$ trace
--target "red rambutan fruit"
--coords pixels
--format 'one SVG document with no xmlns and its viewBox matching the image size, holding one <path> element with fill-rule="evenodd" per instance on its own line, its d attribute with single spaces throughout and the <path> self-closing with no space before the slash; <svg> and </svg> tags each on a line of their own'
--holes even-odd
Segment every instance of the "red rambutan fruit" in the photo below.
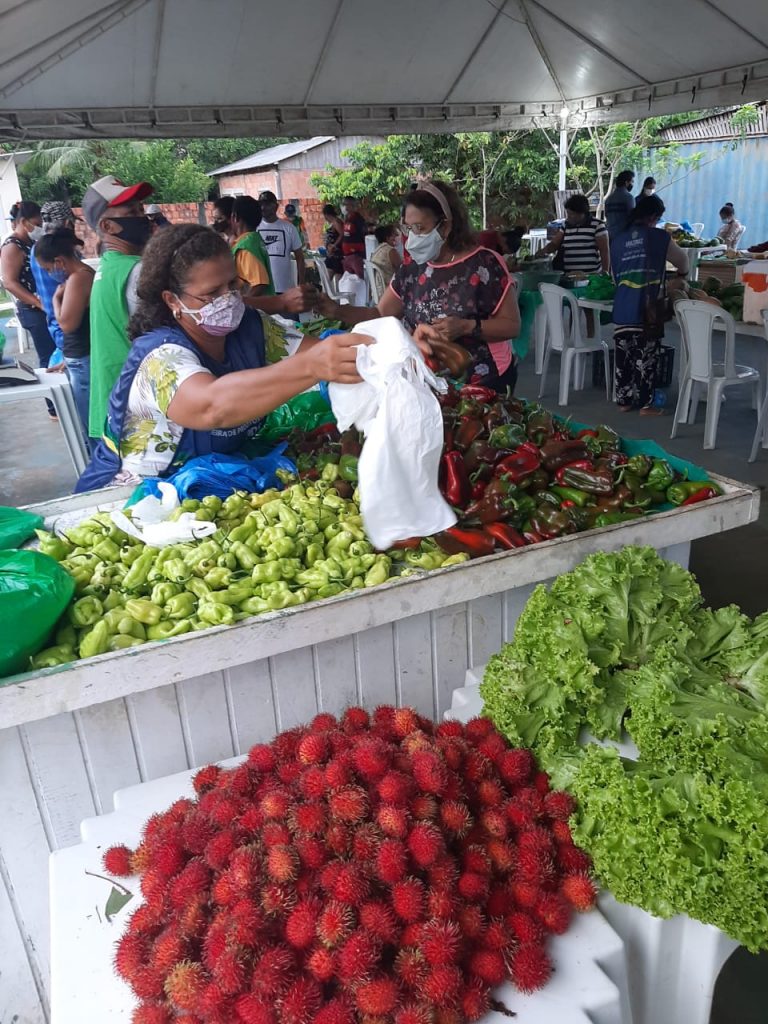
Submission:
<svg viewBox="0 0 768 1024">
<path fill-rule="evenodd" d="M 516 856 L 515 849 L 512 843 L 501 839 L 494 838 L 487 841 L 486 850 L 494 869 L 501 874 L 509 874 L 513 869 L 516 862 Z"/>
<path fill-rule="evenodd" d="M 389 1014 L 395 1009 L 399 999 L 399 990 L 395 981 L 391 978 L 384 975 L 380 975 L 360 985 L 355 992 L 355 1003 L 360 1013 L 382 1016 Z"/>
<path fill-rule="evenodd" d="M 131 987 L 138 998 L 147 1001 L 153 1001 L 162 999 L 164 994 L 163 984 L 165 979 L 161 973 L 148 966 L 142 966 L 131 979 Z"/>
<path fill-rule="evenodd" d="M 434 1024 L 465 1024 L 459 1008 L 453 1006 L 444 1005 L 434 1007 Z"/>
<path fill-rule="evenodd" d="M 322 946 L 318 946 L 311 951 L 307 957 L 305 964 L 306 968 L 315 979 L 322 983 L 327 983 L 332 981 L 336 975 L 337 967 L 337 958 L 334 952 Z"/>
<path fill-rule="evenodd" d="M 419 716 L 413 708 L 405 707 L 395 709 L 391 717 L 391 726 L 394 733 L 397 737 L 402 738 L 406 736 L 410 733 L 420 728 L 419 720 Z"/>
<path fill-rule="evenodd" d="M 153 866 L 145 871 L 141 878 L 140 885 L 141 892 L 147 903 L 151 903 L 156 906 L 163 903 L 168 887 L 168 877 L 162 874 Z"/>
<path fill-rule="evenodd" d="M 529 828 L 521 830 L 517 836 L 517 841 L 518 847 L 523 848 L 533 849 L 539 852 L 551 855 L 553 850 L 553 840 L 549 829 L 541 826 L 534 826 Z"/>
<path fill-rule="evenodd" d="M 393 884 L 390 895 L 393 908 L 398 917 L 407 923 L 416 922 L 423 918 L 425 910 L 425 889 L 423 883 L 418 878 L 407 878 Z"/>
<path fill-rule="evenodd" d="M 511 786 L 520 786 L 528 782 L 535 767 L 535 762 L 532 754 L 529 750 L 522 748 L 506 750 L 498 762 L 498 770 L 504 782 Z"/>
<path fill-rule="evenodd" d="M 132 874 L 141 874 L 147 870 L 151 864 L 152 856 L 150 849 L 146 842 L 142 842 L 132 854 L 130 864 Z"/>
<path fill-rule="evenodd" d="M 491 863 L 483 845 L 472 844 L 465 847 L 462 856 L 462 863 L 465 871 L 471 871 L 479 874 L 490 875 L 491 871 Z"/>
<path fill-rule="evenodd" d="M 389 803 L 400 806 L 406 805 L 413 790 L 413 784 L 411 779 L 401 771 L 392 770 L 387 772 L 378 783 L 376 788 L 379 796 L 384 803 Z"/>
<path fill-rule="evenodd" d="M 374 781 L 382 778 L 389 768 L 391 757 L 391 752 L 387 745 L 379 738 L 375 736 L 369 736 L 360 739 L 356 744 L 352 752 L 352 757 L 355 768 L 360 775 L 367 780 Z"/>
<path fill-rule="evenodd" d="M 434 1017 L 432 1006 L 428 1003 L 420 1002 L 412 1002 L 400 1007 L 395 1011 L 394 1020 L 394 1024 L 432 1024 Z"/>
<path fill-rule="evenodd" d="M 239 818 L 237 823 L 239 828 L 246 837 L 252 836 L 261 832 L 265 821 L 264 817 L 260 809 L 254 804 L 250 804 L 244 811 Z"/>
<path fill-rule="evenodd" d="M 513 955 L 511 963 L 511 978 L 516 987 L 524 993 L 531 993 L 543 987 L 550 977 L 552 970 L 551 962 L 545 950 L 541 945 L 527 943 L 520 945 Z"/>
<path fill-rule="evenodd" d="M 458 908 L 456 916 L 461 928 L 462 933 L 465 939 L 472 940 L 478 940 L 484 932 L 487 922 L 485 917 L 480 907 L 475 904 L 466 904 Z"/>
<path fill-rule="evenodd" d="M 482 903 L 487 899 L 489 891 L 489 883 L 487 875 L 482 875 L 476 872 L 468 871 L 464 871 L 460 876 L 458 882 L 458 890 L 461 896 L 466 900 L 476 903 Z"/>
<path fill-rule="evenodd" d="M 296 893 L 291 886 L 274 883 L 269 883 L 261 889 L 261 905 L 265 914 L 270 917 L 282 917 L 292 909 L 296 901 Z"/>
<path fill-rule="evenodd" d="M 223 828 L 228 826 L 239 817 L 245 806 L 242 798 L 228 797 L 219 797 L 219 791 L 217 790 L 206 795 L 218 797 L 217 801 L 210 811 L 208 816 L 213 823 Z"/>
<path fill-rule="evenodd" d="M 298 761 L 303 765 L 320 764 L 324 763 L 328 758 L 330 750 L 330 746 L 327 738 L 322 732 L 311 732 L 302 738 L 298 745 L 297 752 Z"/>
<path fill-rule="evenodd" d="M 447 740 L 438 741 L 438 745 L 444 760 L 448 768 L 454 772 L 459 772 L 463 764 L 465 752 L 465 745 L 463 741 L 447 739 Z"/>
<path fill-rule="evenodd" d="M 242 1024 L 278 1024 L 274 1006 L 269 1000 L 255 993 L 248 993 L 239 997 L 235 1004 L 235 1010 Z"/>
<path fill-rule="evenodd" d="M 282 1024 L 308 1024 L 321 1007 L 323 998 L 323 991 L 319 983 L 312 978 L 300 977 L 290 985 L 280 999 L 277 1007 L 278 1017 Z"/>
<path fill-rule="evenodd" d="M 427 822 L 416 822 L 407 836 L 407 845 L 411 856 L 418 867 L 427 868 L 435 862 L 444 850 L 443 836 L 439 829 Z"/>
<path fill-rule="evenodd" d="M 422 986 L 423 997 L 427 999 L 430 1003 L 444 1005 L 454 1005 L 457 1000 L 462 986 L 463 978 L 462 972 L 456 967 L 449 964 L 442 964 L 431 967 L 428 971 Z"/>
<path fill-rule="evenodd" d="M 394 971 L 403 986 L 419 993 L 428 969 L 427 962 L 422 952 L 417 947 L 407 946 L 399 950 L 394 961 Z"/>
<path fill-rule="evenodd" d="M 354 834 L 351 827 L 339 821 L 332 821 L 325 830 L 324 841 L 328 849 L 334 854 L 340 857 L 343 857 L 350 853 Z"/>
<path fill-rule="evenodd" d="M 320 910 L 318 902 L 314 900 L 305 900 L 298 903 L 288 916 L 285 925 L 285 936 L 288 944 L 297 949 L 307 949 L 314 943 L 316 928 Z"/>
<path fill-rule="evenodd" d="M 442 738 L 449 738 L 453 737 L 462 738 L 465 733 L 465 729 L 464 724 L 457 720 L 451 719 L 440 722 L 435 729 L 435 736 Z"/>
<path fill-rule="evenodd" d="M 556 860 L 558 865 L 565 874 L 587 873 L 591 868 L 592 864 L 591 859 L 586 852 L 571 844 L 558 844 L 556 851 Z"/>
<path fill-rule="evenodd" d="M 544 936 L 544 931 L 540 923 L 533 917 L 524 911 L 514 911 L 505 917 L 505 923 L 507 928 L 520 943 L 542 943 Z"/>
<path fill-rule="evenodd" d="M 218 959 L 228 947 L 228 919 L 222 915 L 218 915 L 210 925 L 204 937 L 202 949 L 202 961 L 209 970 L 213 969 Z"/>
<path fill-rule="evenodd" d="M 135 935 L 150 940 L 154 939 L 161 929 L 163 920 L 163 914 L 161 908 L 154 908 L 142 903 L 132 914 L 129 919 L 127 931 Z"/>
<path fill-rule="evenodd" d="M 315 837 L 298 837 L 294 845 L 300 861 L 303 868 L 315 871 L 321 868 L 326 862 L 328 858 L 328 853 L 326 848 L 322 841 Z"/>
<path fill-rule="evenodd" d="M 361 926 L 384 943 L 394 945 L 400 935 L 400 927 L 392 911 L 385 902 L 378 901 L 372 901 L 362 905 L 359 914 Z"/>
<path fill-rule="evenodd" d="M 506 753 L 509 748 L 507 743 L 499 733 L 493 732 L 481 740 L 477 745 L 478 751 L 485 755 L 495 765 L 497 765 L 502 756 Z"/>
<path fill-rule="evenodd" d="M 259 804 L 260 809 L 267 820 L 273 820 L 279 822 L 284 821 L 291 803 L 291 799 L 287 790 L 275 788 L 267 792 L 263 795 Z"/>
<path fill-rule="evenodd" d="M 245 948 L 255 948 L 266 928 L 266 920 L 259 906 L 251 898 L 242 898 L 232 907 L 227 926 L 228 934 L 232 942 Z"/>
<path fill-rule="evenodd" d="M 454 857 L 446 854 L 439 857 L 429 868 L 427 872 L 430 886 L 436 889 L 454 889 L 459 877 L 459 871 L 457 863 Z"/>
<path fill-rule="evenodd" d="M 284 731 L 276 735 L 271 744 L 273 750 L 278 761 L 291 760 L 296 758 L 297 749 L 301 740 L 307 732 L 306 727 L 296 727 L 292 729 Z"/>
<path fill-rule="evenodd" d="M 339 946 L 350 933 L 355 923 L 355 918 L 352 909 L 347 905 L 334 900 L 325 903 L 319 915 L 316 926 L 316 933 L 319 940 L 325 947 L 332 948 Z"/>
<path fill-rule="evenodd" d="M 339 998 L 335 998 L 326 1002 L 315 1015 L 312 1020 L 312 1024 L 355 1024 L 355 1015 L 354 1010 L 350 1004 L 344 1000 Z"/>
<path fill-rule="evenodd" d="M 495 731 L 495 728 L 492 721 L 488 718 L 477 716 L 466 722 L 464 731 L 466 738 L 475 744 L 479 743 L 482 739 Z"/>
<path fill-rule="evenodd" d="M 530 909 L 534 907 L 540 894 L 540 890 L 536 884 L 522 879 L 514 879 L 510 884 L 510 891 L 517 906 L 524 909 Z"/>
<path fill-rule="evenodd" d="M 381 952 L 381 942 L 363 930 L 358 929 L 350 934 L 338 951 L 338 977 L 345 984 L 354 985 L 368 978 L 379 963 Z"/>
<path fill-rule="evenodd" d="M 506 957 L 514 943 L 514 938 L 508 930 L 504 921 L 497 919 L 490 922 L 482 938 L 482 942 L 483 948 L 493 950 L 501 953 Z"/>
<path fill-rule="evenodd" d="M 232 906 L 239 900 L 242 895 L 242 887 L 234 876 L 231 871 L 227 870 L 220 874 L 213 884 L 211 890 L 211 895 L 213 902 L 220 906 Z"/>
<path fill-rule="evenodd" d="M 435 966 L 441 964 L 456 964 L 462 947 L 461 934 L 458 924 L 454 921 L 431 920 L 422 927 L 419 948 L 430 965 Z"/>
<path fill-rule="evenodd" d="M 573 844 L 573 840 L 571 830 L 568 822 L 557 819 L 550 819 L 550 829 L 554 840 L 558 843 Z"/>
<path fill-rule="evenodd" d="M 352 844 L 352 855 L 354 860 L 367 862 L 375 859 L 383 839 L 380 829 L 371 822 L 366 822 L 358 827 L 354 832 Z"/>
<path fill-rule="evenodd" d="M 127 847 L 122 845 L 112 847 L 105 851 L 103 858 L 103 867 L 108 874 L 119 877 L 126 877 L 133 874 L 132 860 L 133 856 L 133 852 Z"/>
<path fill-rule="evenodd" d="M 131 1018 L 131 1024 L 174 1024 L 174 1020 L 165 1005 L 161 1003 L 143 1003 L 134 1008 Z"/>
<path fill-rule="evenodd" d="M 331 791 L 351 783 L 353 778 L 352 773 L 348 765 L 343 761 L 338 759 L 330 761 L 326 766 L 324 774 L 325 780 L 325 788 L 324 792 Z"/>
<path fill-rule="evenodd" d="M 412 755 L 412 771 L 415 782 L 421 791 L 429 794 L 442 795 L 448 787 L 448 771 L 444 761 L 440 755 L 433 750 L 419 750 Z"/>
<path fill-rule="evenodd" d="M 166 879 L 170 879 L 184 867 L 187 857 L 181 844 L 173 839 L 168 841 L 160 843 L 154 851 L 153 862 L 153 870 Z"/>
<path fill-rule="evenodd" d="M 325 733 L 330 732 L 339 728 L 339 723 L 333 714 L 326 712 L 320 712 L 311 721 L 309 727 L 310 732 L 315 733 Z"/>
<path fill-rule="evenodd" d="M 324 796 L 328 788 L 326 781 L 325 770 L 321 765 L 312 765 L 304 770 L 298 780 L 299 789 L 304 797 L 309 800 L 318 800 Z"/>
<path fill-rule="evenodd" d="M 260 838 L 263 845 L 268 848 L 279 845 L 289 845 L 292 841 L 292 836 L 289 828 L 283 822 L 277 821 L 269 821 L 263 827 L 260 834 Z"/>
<path fill-rule="evenodd" d="M 478 799 L 483 806 L 497 808 L 503 805 L 505 798 L 505 793 L 500 784 L 494 779 L 486 778 L 477 783 L 476 794 Z"/>
<path fill-rule="evenodd" d="M 228 1011 L 230 1002 L 218 984 L 211 981 L 202 991 L 198 1006 L 198 1013 L 205 1021 L 209 1020 L 219 1022 Z"/>
<path fill-rule="evenodd" d="M 144 936 L 126 931 L 116 945 L 113 963 L 116 973 L 127 982 L 131 983 L 132 978 L 147 961 L 149 946 Z"/>
<path fill-rule="evenodd" d="M 193 786 L 197 794 L 204 793 L 215 787 L 223 771 L 218 765 L 212 764 L 202 768 L 196 772 L 192 780 Z"/>
<path fill-rule="evenodd" d="M 550 892 L 542 892 L 539 897 L 534 908 L 535 915 L 547 931 L 554 934 L 563 934 L 567 929 L 570 922 L 572 910 L 571 906 L 565 898 L 558 893 Z"/>
<path fill-rule="evenodd" d="M 481 752 L 475 749 L 468 749 L 465 755 L 462 772 L 465 779 L 474 784 L 478 783 L 483 779 L 492 776 L 494 769 L 492 762 Z"/>
<path fill-rule="evenodd" d="M 271 846 L 267 851 L 265 869 L 268 876 L 274 881 L 280 883 L 285 883 L 295 880 L 298 874 L 300 865 L 298 854 L 292 846 L 284 845 Z"/>
<path fill-rule="evenodd" d="M 205 814 L 198 811 L 193 811 L 187 817 L 181 827 L 181 838 L 182 844 L 186 851 L 195 856 L 202 854 L 207 844 L 218 833 L 215 827 Z"/>
<path fill-rule="evenodd" d="M 153 945 L 150 957 L 150 966 L 164 977 L 179 963 L 185 960 L 188 952 L 188 944 L 175 925 L 166 928 L 156 939 Z"/>
<path fill-rule="evenodd" d="M 390 885 L 405 878 L 408 867 L 408 855 L 405 845 L 397 839 L 388 839 L 381 842 L 375 861 L 375 874 L 380 881 Z"/>
<path fill-rule="evenodd" d="M 549 791 L 544 797 L 544 810 L 549 818 L 567 822 L 569 818 L 574 812 L 576 807 L 576 803 L 573 797 L 565 791 Z"/>
<path fill-rule="evenodd" d="M 201 965 L 188 961 L 182 961 L 175 966 L 165 979 L 165 992 L 175 1008 L 193 1012 L 197 1010 L 200 998 L 208 980 Z"/>
<path fill-rule="evenodd" d="M 203 859 L 208 866 L 215 871 L 220 870 L 225 867 L 237 846 L 237 836 L 233 830 L 226 830 L 217 834 L 206 844 L 203 854 Z"/>
<path fill-rule="evenodd" d="M 281 944 L 266 947 L 254 960 L 251 985 L 253 991 L 267 998 L 273 998 L 283 991 L 295 974 L 296 970 L 296 960 L 293 952 L 288 946 Z"/>
<path fill-rule="evenodd" d="M 552 859 L 548 851 L 534 847 L 518 846 L 517 855 L 516 873 L 521 879 L 538 883 L 540 884 L 552 876 Z"/>
<path fill-rule="evenodd" d="M 289 828 L 298 835 L 322 835 L 327 823 L 327 814 L 325 805 L 317 799 L 305 803 L 292 806 L 287 817 Z"/>
<path fill-rule="evenodd" d="M 479 824 L 490 836 L 500 839 L 504 839 L 508 835 L 509 829 L 509 824 L 505 813 L 501 808 L 495 807 L 482 811 L 479 818 Z"/>
<path fill-rule="evenodd" d="M 568 875 L 563 879 L 560 888 L 563 895 L 566 899 L 577 911 L 586 912 L 594 906 L 597 894 L 596 886 L 589 876 L 582 873 Z"/>
<path fill-rule="evenodd" d="M 276 776 L 282 784 L 289 787 L 293 787 L 303 773 L 303 765 L 297 761 L 284 761 L 278 765 L 276 772 Z"/>
<path fill-rule="evenodd" d="M 445 801 L 440 808 L 440 819 L 445 830 L 460 838 L 467 834 L 473 823 L 473 818 L 466 804 L 456 801 Z"/>
<path fill-rule="evenodd" d="M 445 919 L 453 917 L 457 908 L 457 898 L 451 890 L 430 888 L 427 894 L 427 913 L 430 918 Z"/>
<path fill-rule="evenodd" d="M 474 951 L 469 960 L 469 971 L 490 987 L 498 986 L 504 981 L 507 975 L 507 971 L 503 955 L 498 950 L 481 949 Z"/>
<path fill-rule="evenodd" d="M 339 873 L 343 865 L 341 861 L 332 861 L 324 866 L 320 871 L 317 879 L 320 887 L 327 895 L 332 895 Z"/>
<path fill-rule="evenodd" d="M 490 994 L 486 984 L 477 979 L 471 979 L 462 989 L 459 995 L 459 1003 L 463 1015 L 468 1024 L 479 1020 L 488 1013 L 491 1007 Z"/>
<path fill-rule="evenodd" d="M 485 909 L 488 916 L 494 918 L 504 917 L 507 913 L 511 913 L 515 906 L 513 898 L 507 886 L 499 885 L 493 885 L 490 891 Z"/>
<path fill-rule="evenodd" d="M 341 726 L 344 731 L 350 733 L 355 733 L 363 731 L 369 727 L 370 721 L 368 712 L 359 707 L 350 707 L 344 713 L 341 720 Z"/>
<path fill-rule="evenodd" d="M 389 836 L 404 839 L 408 831 L 408 811 L 403 807 L 390 804 L 381 804 L 377 812 L 376 820 L 380 828 Z"/>
<path fill-rule="evenodd" d="M 250 888 L 262 880 L 262 869 L 260 851 L 255 845 L 248 845 L 237 848 L 229 859 L 228 870 L 237 884 L 244 890 Z"/>
<path fill-rule="evenodd" d="M 360 868 L 352 864 L 343 864 L 338 873 L 333 889 L 335 899 L 353 906 L 357 906 L 369 895 L 371 887 L 370 880 Z"/>
<path fill-rule="evenodd" d="M 408 805 L 412 818 L 419 821 L 437 821 L 439 813 L 439 805 L 436 799 L 431 795 L 419 793 L 412 797 Z"/>
<path fill-rule="evenodd" d="M 242 992 L 246 982 L 248 961 L 246 951 L 230 945 L 218 958 L 213 968 L 213 976 L 216 983 L 226 995 L 236 995 Z"/>
<path fill-rule="evenodd" d="M 377 706 L 374 710 L 372 717 L 371 725 L 372 731 L 386 735 L 394 735 L 393 726 L 396 709 L 394 705 L 383 704 Z"/>
<path fill-rule="evenodd" d="M 358 786 L 348 785 L 334 791 L 328 796 L 328 807 L 332 817 L 345 823 L 356 824 L 362 821 L 367 816 L 369 808 L 368 796 L 365 790 Z"/>
<path fill-rule="evenodd" d="M 534 773 L 532 781 L 534 789 L 543 797 L 550 792 L 550 779 L 548 774 L 545 771 L 541 770 Z"/>
</svg>

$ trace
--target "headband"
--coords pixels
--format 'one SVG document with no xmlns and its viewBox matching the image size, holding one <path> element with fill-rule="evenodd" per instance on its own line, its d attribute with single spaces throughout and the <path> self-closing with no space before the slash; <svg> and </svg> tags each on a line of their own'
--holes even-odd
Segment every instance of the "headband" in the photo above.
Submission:
<svg viewBox="0 0 768 1024">
<path fill-rule="evenodd" d="M 419 190 L 427 193 L 437 200 L 446 220 L 452 220 L 452 215 L 447 201 L 444 194 L 432 184 L 427 182 L 419 185 Z"/>
</svg>

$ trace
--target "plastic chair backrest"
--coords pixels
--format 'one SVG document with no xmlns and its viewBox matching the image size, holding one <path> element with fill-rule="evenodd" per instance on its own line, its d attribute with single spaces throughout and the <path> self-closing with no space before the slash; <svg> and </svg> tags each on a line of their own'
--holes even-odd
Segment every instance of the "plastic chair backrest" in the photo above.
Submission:
<svg viewBox="0 0 768 1024">
<path fill-rule="evenodd" d="M 364 267 L 368 280 L 369 288 L 373 305 L 377 305 L 386 290 L 387 286 L 383 274 L 379 268 L 369 260 L 365 260 Z"/>
<path fill-rule="evenodd" d="M 571 292 L 557 285 L 543 283 L 538 286 L 546 312 L 550 335 L 550 343 L 552 348 L 557 351 L 561 351 L 567 348 L 575 347 L 581 342 L 580 323 L 580 312 L 577 301 Z M 566 331 L 563 302 L 570 308 L 570 326 Z"/>
<path fill-rule="evenodd" d="M 338 292 L 331 282 L 330 276 L 323 260 L 319 258 L 315 262 L 315 266 L 318 272 L 323 290 L 327 296 L 335 300 L 338 299 Z"/>
<path fill-rule="evenodd" d="M 735 339 L 734 318 L 726 311 L 710 303 L 699 300 L 681 300 L 675 304 L 674 309 L 681 331 L 685 352 L 687 371 L 694 380 L 705 381 L 712 377 L 712 342 L 715 323 L 720 319 L 725 326 L 725 377 L 735 377 Z"/>
<path fill-rule="evenodd" d="M 704 228 L 704 222 L 694 222 L 691 226 L 693 235 L 698 239 L 701 238 Z"/>
<path fill-rule="evenodd" d="M 742 224 L 740 232 L 736 239 L 734 243 L 734 248 L 736 248 L 746 232 L 747 228 L 746 224 Z"/>
</svg>

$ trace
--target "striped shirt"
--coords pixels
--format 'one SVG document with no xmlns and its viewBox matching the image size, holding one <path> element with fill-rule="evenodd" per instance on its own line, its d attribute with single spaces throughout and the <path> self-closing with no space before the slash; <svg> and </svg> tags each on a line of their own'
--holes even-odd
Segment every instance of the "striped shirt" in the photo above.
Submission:
<svg viewBox="0 0 768 1024">
<path fill-rule="evenodd" d="M 577 271 L 582 271 L 588 274 L 599 272 L 602 266 L 599 252 L 597 246 L 597 239 L 601 237 L 607 237 L 607 230 L 603 222 L 594 217 L 590 217 L 588 223 L 570 227 L 567 223 L 564 227 L 564 236 L 561 246 L 563 261 L 563 268 L 566 273 Z"/>
</svg>

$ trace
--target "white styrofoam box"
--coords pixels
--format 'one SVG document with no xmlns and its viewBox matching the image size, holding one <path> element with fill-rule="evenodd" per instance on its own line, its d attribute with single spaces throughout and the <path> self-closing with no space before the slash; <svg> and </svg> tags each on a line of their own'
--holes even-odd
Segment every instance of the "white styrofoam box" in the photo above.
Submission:
<svg viewBox="0 0 768 1024">
<path fill-rule="evenodd" d="M 628 982 L 633 1024 L 709 1024 L 714 989 L 720 970 L 739 944 L 716 928 L 681 914 L 669 919 L 658 918 L 637 907 L 619 903 L 608 893 L 601 893 L 598 903 L 601 912 L 613 926 L 625 944 L 629 969 Z M 485 669 L 484 665 L 467 670 L 465 686 L 454 691 L 451 707 L 443 717 L 466 722 L 482 713 L 483 704 L 479 687 Z M 628 739 L 618 745 L 623 757 L 637 758 L 636 746 Z"/>
</svg>

